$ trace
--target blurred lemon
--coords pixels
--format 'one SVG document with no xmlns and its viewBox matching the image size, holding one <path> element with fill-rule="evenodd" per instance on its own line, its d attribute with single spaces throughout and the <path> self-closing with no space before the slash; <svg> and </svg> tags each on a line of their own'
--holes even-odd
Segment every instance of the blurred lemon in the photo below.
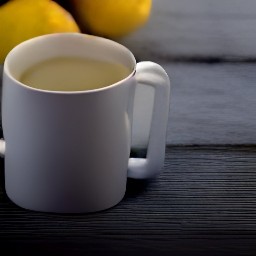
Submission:
<svg viewBox="0 0 256 256">
<path fill-rule="evenodd" d="M 50 0 L 13 0 L 8 2 L 0 7 L 0 63 L 3 63 L 4 60 L 9 51 L 15 46 L 23 41 L 39 35 L 61 32 L 79 32 L 79 28 L 71 15 L 64 9 L 56 3 Z"/>
<path fill-rule="evenodd" d="M 73 6 L 75 15 L 80 25 L 84 30 L 89 29 L 92 34 L 103 36 L 110 38 L 116 38 L 124 36 L 132 32 L 142 26 L 148 19 L 150 15 L 152 0 L 70 0 Z"/>
</svg>

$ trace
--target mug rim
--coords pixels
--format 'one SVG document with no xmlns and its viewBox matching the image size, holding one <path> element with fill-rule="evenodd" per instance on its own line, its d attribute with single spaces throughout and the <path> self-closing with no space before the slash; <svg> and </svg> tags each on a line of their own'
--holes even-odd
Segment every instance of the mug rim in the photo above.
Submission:
<svg viewBox="0 0 256 256">
<path fill-rule="evenodd" d="M 113 40 L 106 38 L 98 36 L 86 34 L 78 32 L 64 32 L 62 33 L 54 33 L 37 36 L 26 40 L 18 44 L 10 50 L 5 59 L 3 67 L 3 75 L 6 75 L 18 85 L 28 90 L 42 93 L 57 94 L 84 94 L 100 92 L 112 89 L 113 88 L 119 86 L 132 77 L 134 77 L 136 73 L 136 61 L 135 57 L 131 51 L 125 46 Z M 132 70 L 129 75 L 122 79 L 112 84 L 95 89 L 71 91 L 51 90 L 40 89 L 25 84 L 21 82 L 13 76 L 9 68 L 8 61 L 10 57 L 14 55 L 17 50 L 25 45 L 30 43 L 34 41 L 39 41 L 45 38 L 53 38 L 55 37 L 83 37 L 87 39 L 89 38 L 93 40 L 101 42 L 106 42 L 115 45 L 128 53 L 130 58 L 133 62 L 133 66 Z"/>
</svg>

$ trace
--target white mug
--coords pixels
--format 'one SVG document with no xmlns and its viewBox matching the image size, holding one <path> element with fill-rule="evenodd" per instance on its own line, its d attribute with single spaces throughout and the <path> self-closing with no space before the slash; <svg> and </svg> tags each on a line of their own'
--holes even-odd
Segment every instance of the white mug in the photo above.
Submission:
<svg viewBox="0 0 256 256">
<path fill-rule="evenodd" d="M 136 65 L 136 61 L 132 53 L 122 45 L 107 39 L 76 33 L 61 33 L 41 36 L 25 41 L 11 50 L 4 63 L 3 75 L 2 112 L 3 139 L 0 144 L 0 152 L 5 158 L 5 189 L 8 196 L 15 204 L 26 209 L 48 212 L 65 213 L 74 213 L 93 212 L 109 208 L 120 202 L 125 194 L 127 177 L 139 179 L 151 178 L 158 174 L 164 162 L 166 132 L 169 108 L 170 82 L 167 74 L 160 65 L 150 62 L 142 62 Z M 36 63 L 58 56 L 87 57 L 99 60 L 107 60 L 123 64 L 132 71 L 128 77 L 112 85 L 98 89 L 81 91 L 50 91 L 33 88 L 21 83 L 18 79 L 21 74 Z M 147 153 L 145 158 L 129 158 L 132 143 L 136 147 L 147 146 Z M 142 87 L 153 91 L 152 107 L 147 106 L 146 89 L 144 96 Z M 145 125 L 141 125 L 146 116 Z"/>
</svg>

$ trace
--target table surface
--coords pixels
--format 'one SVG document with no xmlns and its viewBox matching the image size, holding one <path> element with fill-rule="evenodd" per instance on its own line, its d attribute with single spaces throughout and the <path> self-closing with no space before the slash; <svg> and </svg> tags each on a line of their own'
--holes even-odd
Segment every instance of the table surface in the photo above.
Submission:
<svg viewBox="0 0 256 256">
<path fill-rule="evenodd" d="M 151 19 L 144 28 L 119 41 L 133 51 L 138 61 L 151 60 L 159 63 L 165 68 L 171 79 L 172 86 L 165 163 L 159 176 L 151 180 L 144 181 L 128 180 L 125 198 L 116 206 L 108 210 L 91 214 L 70 215 L 41 213 L 25 210 L 12 203 L 5 194 L 4 185 L 4 160 L 0 159 L 0 250 L 7 248 L 9 252 L 1 255 L 13 253 L 23 255 L 116 255 L 239 255 L 255 255 L 256 251 L 256 124 L 255 110 L 256 106 L 256 46 L 256 2 L 252 0 L 154 0 Z"/>
</svg>

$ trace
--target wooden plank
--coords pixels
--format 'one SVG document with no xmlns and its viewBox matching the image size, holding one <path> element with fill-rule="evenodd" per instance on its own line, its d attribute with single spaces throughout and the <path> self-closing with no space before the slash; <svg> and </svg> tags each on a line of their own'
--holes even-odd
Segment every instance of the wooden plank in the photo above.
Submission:
<svg viewBox="0 0 256 256">
<path fill-rule="evenodd" d="M 256 144 L 256 135 L 255 131 L 256 127 L 256 100 L 255 102 L 256 92 L 255 88 L 256 82 L 255 64 L 239 65 L 241 64 L 232 64 L 212 65 L 196 64 L 192 65 L 188 64 L 168 64 L 162 63 L 163 67 L 167 70 L 172 82 L 170 111 L 167 138 L 167 144 L 180 144 L 184 145 L 195 144 Z"/>
<path fill-rule="evenodd" d="M 256 80 L 256 64 L 208 64 L 170 64 L 163 62 L 159 62 L 166 70 L 170 77 L 172 85 L 168 129 L 166 142 L 170 145 L 192 145 L 196 144 L 200 145 L 211 144 L 256 144 L 256 135 L 255 131 L 256 125 L 256 100 L 256 92 L 255 88 Z M 0 136 L 2 131 L 0 130 Z"/>
<path fill-rule="evenodd" d="M 67 215 L 42 213 L 24 210 L 12 204 L 3 192 L 3 183 L 0 195 L 0 244 L 2 250 L 6 246 L 9 251 L 18 255 L 32 253 L 39 255 L 107 255 L 129 255 L 133 253 L 140 255 L 154 255 L 158 254 L 165 255 L 172 253 L 176 255 L 236 255 L 255 255 L 256 229 L 256 180 L 255 176 L 256 156 L 256 147 L 226 147 L 168 147 L 165 165 L 160 176 L 149 181 L 142 181 L 128 180 L 126 197 L 117 206 L 105 211 L 91 214 Z M 1 159 L 1 177 L 3 162 Z"/>
<path fill-rule="evenodd" d="M 256 42 L 256 2 L 253 0 L 247 0 L 243 1 L 239 0 L 219 0 L 215 1 L 207 0 L 158 0 L 153 2 L 153 8 L 151 17 L 146 26 L 120 41 L 133 51 L 140 60 L 149 60 L 191 58 L 216 58 L 232 60 L 239 58 L 244 58 L 255 59 L 256 55 L 256 50 L 255 46 Z"/>
</svg>

